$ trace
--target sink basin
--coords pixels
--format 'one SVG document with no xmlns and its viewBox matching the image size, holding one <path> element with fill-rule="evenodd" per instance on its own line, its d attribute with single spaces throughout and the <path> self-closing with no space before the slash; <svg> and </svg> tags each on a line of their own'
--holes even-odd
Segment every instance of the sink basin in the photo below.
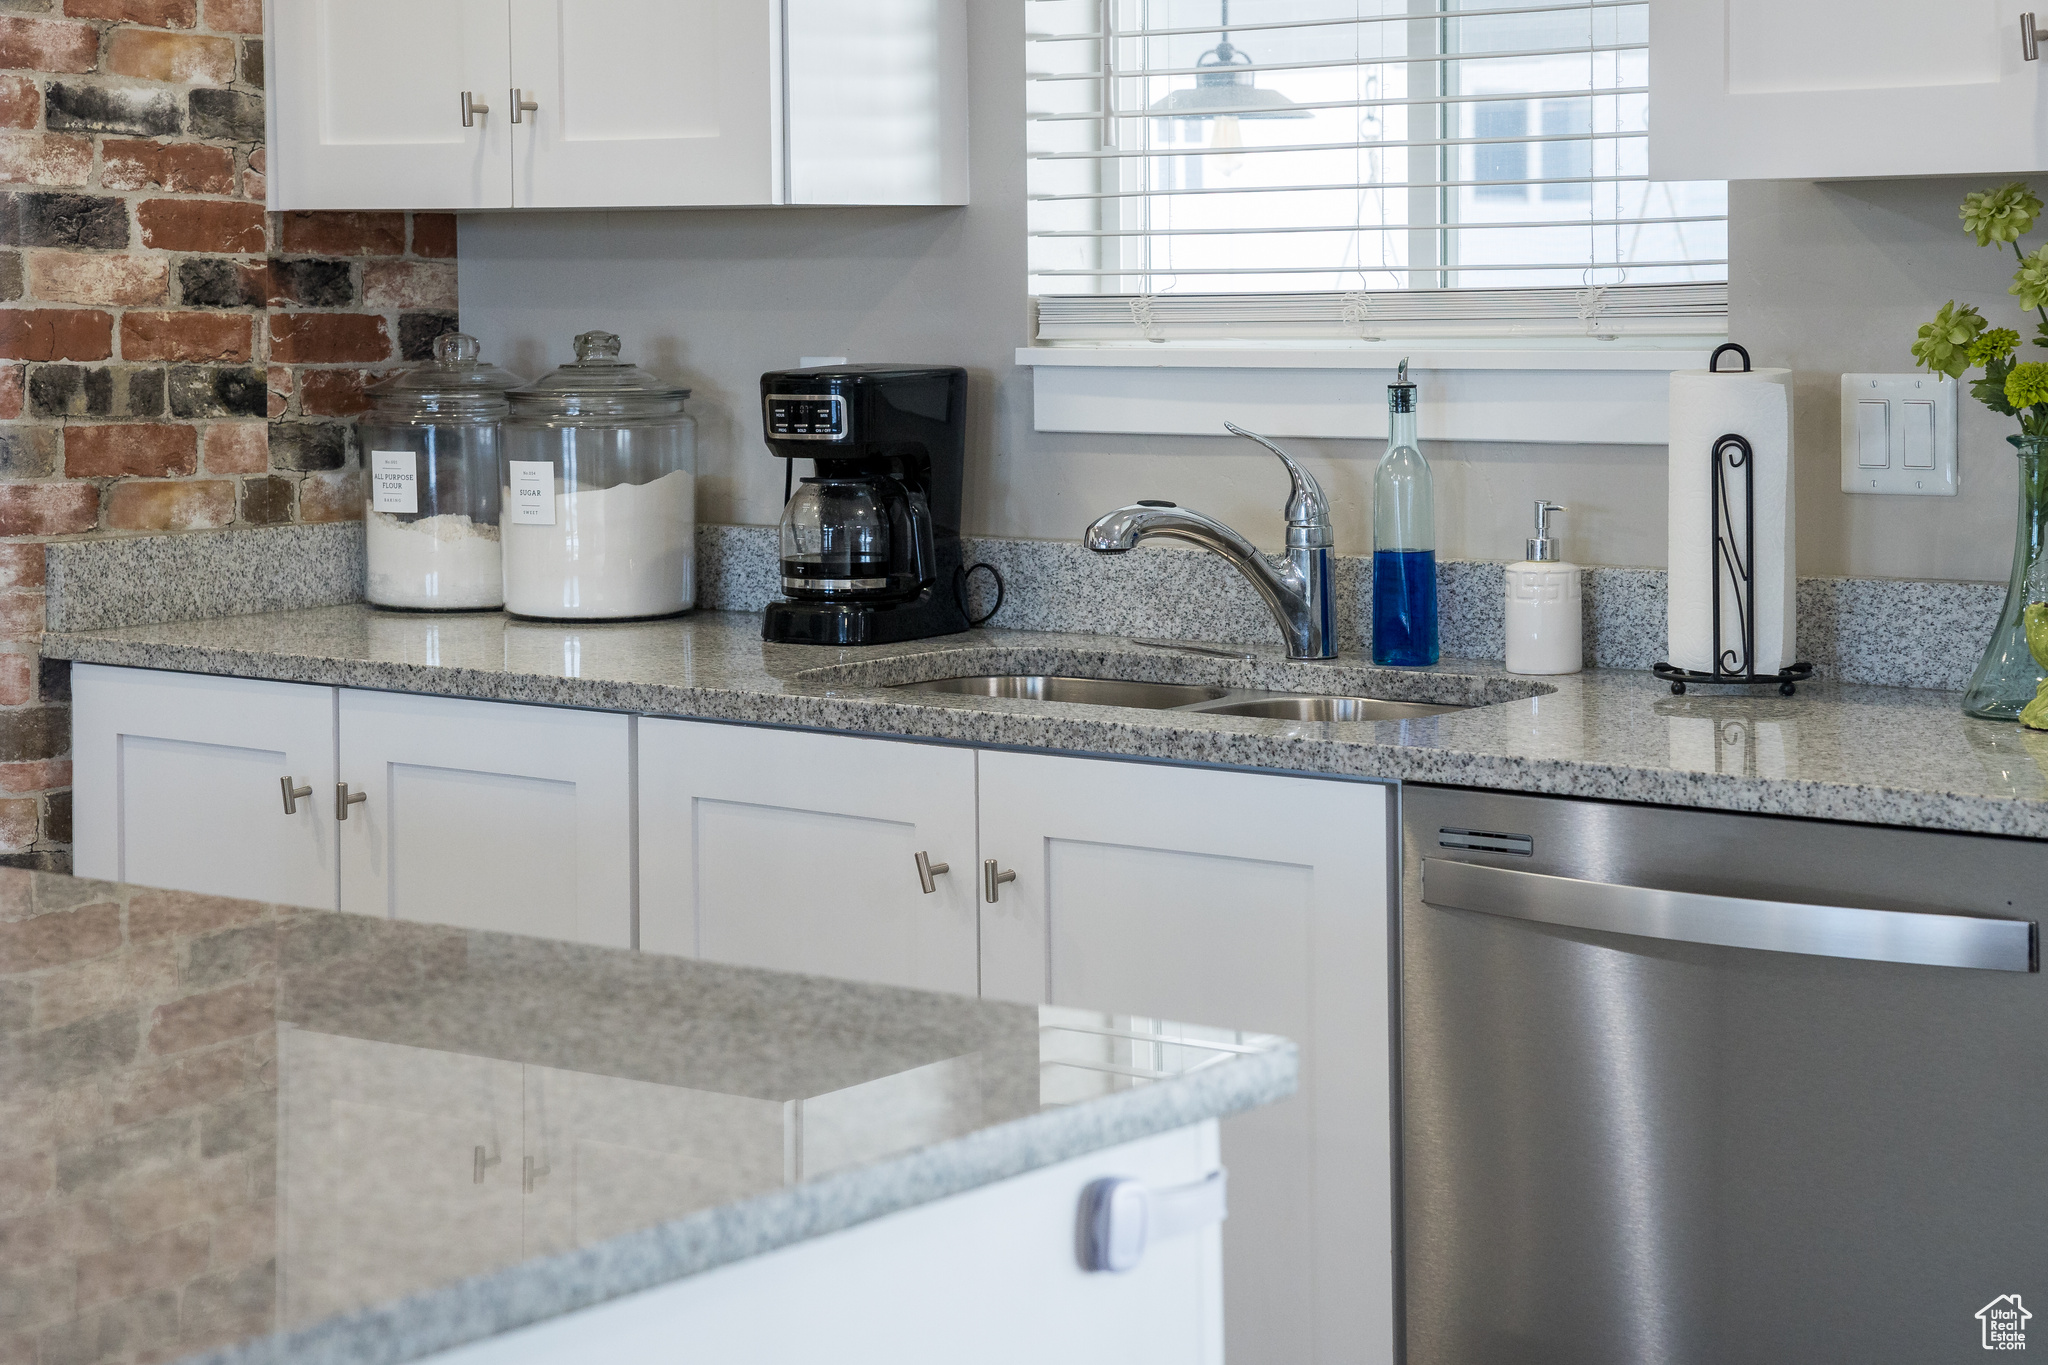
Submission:
<svg viewBox="0 0 2048 1365">
<path fill-rule="evenodd" d="M 1305 695 L 1277 695 L 1198 708 L 1205 714 L 1310 721 L 1366 722 L 1408 720 L 1467 709 L 1456 705 L 1406 702 L 1346 696 Z"/>
<path fill-rule="evenodd" d="M 1044 675 L 983 675 L 932 680 L 899 685 L 903 690 L 1153 709 L 1172 709 L 1218 700 L 1228 695 L 1228 689 L 1220 687 Z"/>
</svg>

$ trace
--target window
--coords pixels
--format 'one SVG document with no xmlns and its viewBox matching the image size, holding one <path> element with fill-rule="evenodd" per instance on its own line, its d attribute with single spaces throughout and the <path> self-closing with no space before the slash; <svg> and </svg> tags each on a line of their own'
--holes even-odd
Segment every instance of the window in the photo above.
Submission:
<svg viewBox="0 0 2048 1365">
<path fill-rule="evenodd" d="M 1030 269 L 1042 340 L 1707 336 L 1726 330 L 1725 183 L 1656 183 L 1647 178 L 1647 0 L 1028 0 Z"/>
</svg>

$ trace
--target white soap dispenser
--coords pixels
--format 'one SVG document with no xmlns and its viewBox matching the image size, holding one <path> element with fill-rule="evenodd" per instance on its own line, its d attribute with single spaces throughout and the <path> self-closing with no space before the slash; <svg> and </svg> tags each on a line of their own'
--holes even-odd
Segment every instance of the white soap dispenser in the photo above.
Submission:
<svg viewBox="0 0 2048 1365">
<path fill-rule="evenodd" d="M 1539 499 L 1535 504 L 1535 537 L 1526 541 L 1527 560 L 1506 566 L 1506 669 L 1513 674 L 1550 675 L 1574 673 L 1583 667 L 1582 638 L 1581 570 L 1578 565 L 1561 561 L 1559 549 L 1549 530 L 1549 516 L 1569 509 Z"/>
</svg>

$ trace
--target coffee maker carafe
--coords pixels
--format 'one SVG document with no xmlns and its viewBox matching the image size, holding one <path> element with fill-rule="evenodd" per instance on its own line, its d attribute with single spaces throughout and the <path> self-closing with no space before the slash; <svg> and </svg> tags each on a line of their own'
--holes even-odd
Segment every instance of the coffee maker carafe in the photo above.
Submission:
<svg viewBox="0 0 2048 1365">
<path fill-rule="evenodd" d="M 844 645 L 909 641 L 968 629 L 959 534 L 965 415 L 965 371 L 959 368 L 858 365 L 771 372 L 762 376 L 764 427 L 769 450 L 779 458 L 814 460 L 816 476 L 804 478 L 784 509 L 779 535 L 783 599 L 769 604 L 762 635 L 768 641 Z"/>
</svg>

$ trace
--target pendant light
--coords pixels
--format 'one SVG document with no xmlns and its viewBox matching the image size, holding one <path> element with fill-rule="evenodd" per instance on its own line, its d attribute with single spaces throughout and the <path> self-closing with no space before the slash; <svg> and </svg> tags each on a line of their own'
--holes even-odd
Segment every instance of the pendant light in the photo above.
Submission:
<svg viewBox="0 0 2048 1365">
<path fill-rule="evenodd" d="M 1230 42 L 1229 0 L 1220 0 L 1220 42 L 1198 58 L 1195 87 L 1172 91 L 1149 106 L 1151 115 L 1196 120 L 1229 120 L 1229 127 L 1219 126 L 1217 140 L 1225 145 L 1240 145 L 1235 138 L 1235 120 L 1242 118 L 1279 119 L 1303 119 L 1312 117 L 1312 111 L 1298 108 L 1292 99 L 1277 91 L 1258 87 L 1250 69 L 1254 58 Z"/>
</svg>

